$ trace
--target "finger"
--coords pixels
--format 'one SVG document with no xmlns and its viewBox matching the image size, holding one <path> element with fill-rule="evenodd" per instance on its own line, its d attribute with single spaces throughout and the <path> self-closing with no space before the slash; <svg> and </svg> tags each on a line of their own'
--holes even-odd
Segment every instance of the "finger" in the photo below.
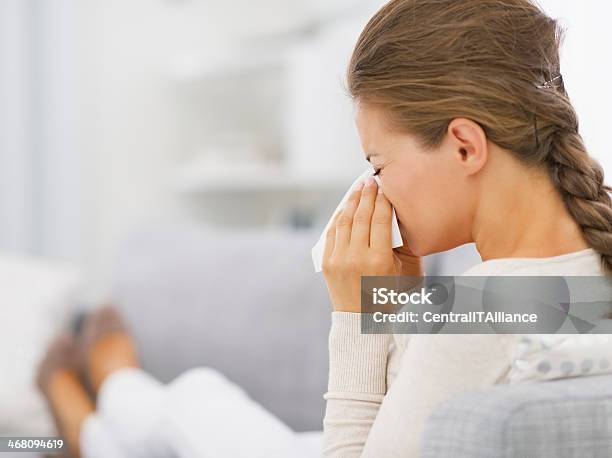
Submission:
<svg viewBox="0 0 612 458">
<path fill-rule="evenodd" d="M 351 229 L 353 222 L 353 218 L 361 196 L 361 189 L 364 183 L 360 183 L 353 191 L 350 195 L 336 222 L 335 250 L 342 250 L 348 248 L 350 243 Z"/>
<path fill-rule="evenodd" d="M 326 234 L 324 252 L 323 256 L 323 260 L 328 259 L 333 252 L 335 244 L 336 226 L 336 222 L 341 212 L 339 210 L 334 216 L 331 224 Z"/>
<path fill-rule="evenodd" d="M 391 204 L 382 192 L 377 194 L 371 223 L 370 244 L 371 248 L 383 250 L 391 249 L 391 230 L 392 208 Z"/>
<path fill-rule="evenodd" d="M 374 210 L 378 186 L 376 182 L 373 180 L 367 180 L 363 189 L 360 200 L 353 219 L 353 223 L 351 235 L 351 245 L 356 245 L 362 247 L 368 247 L 370 243 L 370 239 L 371 221 Z"/>
</svg>

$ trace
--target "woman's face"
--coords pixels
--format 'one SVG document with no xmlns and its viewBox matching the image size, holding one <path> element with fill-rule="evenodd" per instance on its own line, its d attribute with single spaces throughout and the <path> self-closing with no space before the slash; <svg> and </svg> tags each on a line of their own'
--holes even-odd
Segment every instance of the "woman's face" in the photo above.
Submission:
<svg viewBox="0 0 612 458">
<path fill-rule="evenodd" d="M 356 123 L 365 156 L 376 170 L 380 169 L 379 176 L 383 185 L 381 189 L 395 208 L 403 238 L 412 252 L 421 256 L 450 249 L 471 241 L 471 233 L 475 195 L 473 175 L 467 173 L 458 142 L 447 134 L 440 148 L 434 151 L 426 151 L 419 147 L 414 137 L 407 134 L 390 131 L 381 110 L 356 104 Z"/>
</svg>

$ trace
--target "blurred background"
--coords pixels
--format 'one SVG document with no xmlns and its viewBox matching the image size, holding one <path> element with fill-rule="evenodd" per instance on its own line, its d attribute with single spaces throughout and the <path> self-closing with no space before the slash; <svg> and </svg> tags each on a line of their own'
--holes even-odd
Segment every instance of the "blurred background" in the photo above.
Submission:
<svg viewBox="0 0 612 458">
<path fill-rule="evenodd" d="M 119 242 L 138 227 L 160 222 L 188 220 L 225 227 L 279 226 L 300 227 L 323 223 L 349 184 L 365 167 L 343 82 L 345 68 L 357 35 L 366 21 L 384 2 L 373 0 L 270 0 L 225 2 L 212 0 L 53 0 L 0 0 L 0 249 L 7 251 L 47 256 L 75 262 L 85 270 L 87 295 L 95 300 L 108 293 L 111 268 Z M 587 2 L 580 8 L 573 2 L 556 0 L 540 2 L 551 15 L 563 18 L 570 28 L 563 52 L 563 76 L 580 117 L 581 131 L 592 153 L 609 169 L 612 165 L 607 133 L 611 102 L 609 49 L 612 41 L 601 2 Z"/>
<path fill-rule="evenodd" d="M 208 293 L 220 282 L 246 285 L 239 275 L 253 275 L 246 288 L 266 281 L 284 281 L 296 271 L 293 289 L 303 295 L 315 288 L 310 306 L 321 311 L 302 320 L 322 344 L 311 364 L 323 368 L 329 308 L 321 278 L 313 273 L 309 251 L 346 188 L 366 167 L 353 122 L 352 106 L 343 86 L 345 67 L 359 32 L 369 18 L 384 2 L 376 0 L 53 0 L 0 0 L 0 331 L 0 411 L 26 411 L 23 398 L 32 399 L 31 412 L 40 412 L 40 402 L 27 390 L 17 406 L 14 393 L 26 385 L 44 342 L 77 308 L 109 300 L 120 302 L 134 323 L 155 308 L 159 313 L 137 331 L 140 341 L 151 349 L 146 363 L 161 379 L 170 379 L 186 366 L 209 362 L 196 355 L 208 344 L 192 317 L 204 320 L 202 288 Z M 542 7 L 569 27 L 561 59 L 565 84 L 580 117 L 581 132 L 590 151 L 612 177 L 612 158 L 607 133 L 612 108 L 610 5 L 598 1 L 541 0 Z M 427 260 L 431 272 L 453 274 L 478 262 L 479 257 L 470 245 Z M 324 390 L 324 377 L 280 368 L 302 350 L 292 347 L 277 359 L 282 380 L 309 380 L 316 395 Z M 298 428 L 312 428 L 323 404 L 316 400 L 310 418 L 290 418 L 281 401 L 269 399 L 267 406 Z M 177 362 L 158 358 L 164 351 L 195 355 Z M 264 380 L 251 380 L 255 397 L 265 402 Z M 279 306 L 295 309 L 294 297 L 276 294 Z M 223 367 L 237 379 L 248 378 L 249 370 Z M 208 334 L 234 332 L 229 322 Z M 0 429 L 21 430 L 16 421 L 1 424 Z M 193 313 L 169 312 L 188 303 Z M 175 336 L 190 328 L 182 341 Z M 290 262 L 271 254 L 280 251 Z M 250 300 L 266 301 L 264 293 Z M 246 296 L 236 307 L 249 303 Z"/>
</svg>

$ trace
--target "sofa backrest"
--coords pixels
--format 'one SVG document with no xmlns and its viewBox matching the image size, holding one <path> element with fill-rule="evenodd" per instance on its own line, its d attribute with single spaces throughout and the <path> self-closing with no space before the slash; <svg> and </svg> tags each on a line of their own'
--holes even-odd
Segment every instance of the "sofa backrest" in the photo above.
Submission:
<svg viewBox="0 0 612 458">
<path fill-rule="evenodd" d="M 254 399 L 297 430 L 321 429 L 324 408 L 323 395 L 326 389 L 328 362 L 327 344 L 331 307 L 322 275 L 314 272 L 309 250 L 320 234 L 309 231 L 217 231 L 198 228 L 175 227 L 144 231 L 132 236 L 123 246 L 115 274 L 114 299 L 135 334 L 145 369 L 164 381 L 169 381 L 188 368 L 210 365 L 244 388 Z"/>
</svg>

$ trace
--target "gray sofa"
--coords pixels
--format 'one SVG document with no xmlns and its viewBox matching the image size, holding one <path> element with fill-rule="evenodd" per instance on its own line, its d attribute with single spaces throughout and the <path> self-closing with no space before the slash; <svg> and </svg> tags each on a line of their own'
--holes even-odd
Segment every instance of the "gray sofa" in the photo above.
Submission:
<svg viewBox="0 0 612 458">
<path fill-rule="evenodd" d="M 319 234 L 311 231 L 288 232 L 233 232 L 174 227 L 143 231 L 130 238 L 123 247 L 116 272 L 114 297 L 136 336 L 145 368 L 163 381 L 169 381 L 188 368 L 196 366 L 213 366 L 244 388 L 251 396 L 297 431 L 319 430 L 322 425 L 327 374 L 327 339 L 330 323 L 330 305 L 322 275 L 314 273 L 309 251 Z M 500 386 L 455 397 L 440 405 L 428 421 L 423 442 L 423 457 L 612 457 L 612 376 L 596 376 L 527 385 Z M 452 256 L 440 255 L 426 259 L 428 272 L 443 275 L 464 270 L 477 260 L 471 252 L 461 249 Z"/>
<path fill-rule="evenodd" d="M 441 404 L 428 420 L 423 441 L 423 458 L 501 458 L 520 457 L 524 458 L 547 457 L 563 458 L 612 457 L 612 376 L 608 375 L 578 377 L 541 383 L 501 386 L 463 394 Z"/>
</svg>

